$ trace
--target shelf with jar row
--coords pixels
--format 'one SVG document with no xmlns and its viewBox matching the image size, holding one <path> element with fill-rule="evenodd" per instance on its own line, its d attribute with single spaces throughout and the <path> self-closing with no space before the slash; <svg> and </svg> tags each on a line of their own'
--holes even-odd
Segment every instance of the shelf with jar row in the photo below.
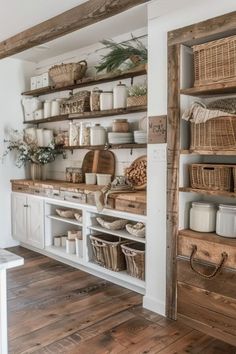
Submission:
<svg viewBox="0 0 236 354">
<path fill-rule="evenodd" d="M 146 65 L 142 65 L 127 71 L 119 72 L 110 74 L 100 75 L 93 77 L 86 77 L 78 81 L 73 85 L 58 87 L 49 86 L 23 92 L 22 95 L 36 97 L 53 93 L 63 91 L 72 91 L 75 89 L 83 88 L 84 87 L 106 83 L 118 80 L 128 79 L 130 78 L 131 80 L 135 77 L 146 75 L 147 73 Z"/>
<path fill-rule="evenodd" d="M 26 124 L 38 124 L 55 122 L 71 120 L 85 119 L 102 118 L 120 115 L 125 115 L 135 113 L 146 112 L 147 110 L 147 106 L 132 106 L 134 107 L 130 107 L 119 109 L 115 109 L 99 111 L 92 111 L 80 113 L 72 114 L 66 114 L 54 116 L 47 118 L 37 119 L 24 121 L 23 123 Z"/>
<path fill-rule="evenodd" d="M 67 150 L 71 150 L 71 151 L 80 149 L 95 150 L 121 149 L 145 149 L 147 148 L 147 144 L 130 143 L 131 144 L 114 144 L 98 145 L 94 146 L 90 145 L 86 146 L 79 146 L 81 145 L 75 146 L 60 146 L 58 147 Z"/>
</svg>

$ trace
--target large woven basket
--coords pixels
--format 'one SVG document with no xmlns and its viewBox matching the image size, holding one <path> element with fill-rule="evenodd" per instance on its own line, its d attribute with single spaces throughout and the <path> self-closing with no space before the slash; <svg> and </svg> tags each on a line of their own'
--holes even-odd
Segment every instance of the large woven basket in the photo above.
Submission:
<svg viewBox="0 0 236 354">
<path fill-rule="evenodd" d="M 104 267 L 110 269 L 114 271 L 120 271 L 126 269 L 125 258 L 123 252 L 122 254 L 121 245 L 127 242 L 126 240 L 122 240 L 118 237 L 111 235 L 102 235 L 96 236 L 90 235 L 90 239 L 92 247 L 93 253 L 93 257 L 95 262 Z"/>
<path fill-rule="evenodd" d="M 86 72 L 87 68 L 87 62 L 84 60 L 77 63 L 72 63 L 57 65 L 54 66 L 49 69 L 49 75 L 53 83 L 53 86 L 57 88 L 75 84 L 77 80 L 82 79 L 84 76 Z"/>
<path fill-rule="evenodd" d="M 123 254 L 124 252 L 127 268 L 127 273 L 132 276 L 139 279 L 144 280 L 145 278 L 145 245 L 141 243 L 135 242 L 131 242 L 133 243 L 122 244 L 121 246 Z"/>
<path fill-rule="evenodd" d="M 190 183 L 192 188 L 208 190 L 230 191 L 232 186 L 232 167 L 223 165 L 209 164 L 193 164 L 189 166 L 190 174 Z"/>
<path fill-rule="evenodd" d="M 199 86 L 209 84 L 216 82 L 227 82 L 234 81 L 236 77 L 236 36 L 229 37 L 213 41 L 203 44 L 193 46 L 194 58 L 195 82 L 194 86 Z"/>
<path fill-rule="evenodd" d="M 227 117 L 220 117 L 214 118 L 209 120 L 204 123 L 200 123 L 196 124 L 191 122 L 191 139 L 190 150 L 194 151 L 215 150 L 236 150 L 236 117 L 232 116 Z"/>
<path fill-rule="evenodd" d="M 127 98 L 127 107 L 140 106 L 146 106 L 147 104 L 147 95 L 143 95 L 145 96 L 131 96 Z"/>
</svg>

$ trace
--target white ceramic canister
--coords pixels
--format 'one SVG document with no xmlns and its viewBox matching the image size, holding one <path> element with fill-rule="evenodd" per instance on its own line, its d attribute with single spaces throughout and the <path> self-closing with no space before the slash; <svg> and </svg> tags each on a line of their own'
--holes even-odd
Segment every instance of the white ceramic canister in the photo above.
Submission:
<svg viewBox="0 0 236 354">
<path fill-rule="evenodd" d="M 44 145 L 44 136 L 43 131 L 45 130 L 40 128 L 36 130 L 37 142 L 37 143 L 39 147 L 43 147 Z"/>
<path fill-rule="evenodd" d="M 69 125 L 69 146 L 77 146 L 79 142 L 79 130 L 77 125 L 72 122 L 70 122 Z"/>
<path fill-rule="evenodd" d="M 51 116 L 59 116 L 60 114 L 60 104 L 62 100 L 60 99 L 55 99 L 57 100 L 53 100 L 51 103 Z"/>
<path fill-rule="evenodd" d="M 97 174 L 97 184 L 101 186 L 104 186 L 110 183 L 111 181 L 111 179 L 112 175 L 110 174 Z"/>
<path fill-rule="evenodd" d="M 216 228 L 216 233 L 221 236 L 232 238 L 236 238 L 236 205 L 226 205 L 220 204 L 219 206 L 219 210 L 217 211 Z"/>
<path fill-rule="evenodd" d="M 76 237 L 75 241 L 76 243 L 76 253 L 77 257 L 82 258 L 83 256 L 83 243 L 82 236 L 80 237 Z"/>
<path fill-rule="evenodd" d="M 113 108 L 115 109 L 122 108 L 126 108 L 127 106 L 127 99 L 128 93 L 126 85 L 120 82 L 118 85 L 117 84 L 113 90 Z"/>
<path fill-rule="evenodd" d="M 66 242 L 66 253 L 70 254 L 74 254 L 76 253 L 76 249 L 75 240 L 73 239 L 67 239 Z"/>
<path fill-rule="evenodd" d="M 51 102 L 50 100 L 46 100 L 44 103 L 44 118 L 49 118 L 51 115 Z"/>
<path fill-rule="evenodd" d="M 113 109 L 113 92 L 111 91 L 105 91 L 100 94 L 100 110 L 109 110 Z"/>
<path fill-rule="evenodd" d="M 65 248 L 66 248 L 66 244 L 67 236 L 61 236 L 61 246 Z"/>
<path fill-rule="evenodd" d="M 105 145 L 106 143 L 106 131 L 104 127 L 103 127 L 99 124 L 95 124 L 95 126 L 91 127 L 90 132 L 90 145 L 94 146 L 99 145 Z"/>
<path fill-rule="evenodd" d="M 190 229 L 200 232 L 213 232 L 215 231 L 216 223 L 216 207 L 213 203 L 197 202 L 192 202 L 192 206 L 190 210 Z"/>
<path fill-rule="evenodd" d="M 85 173 L 85 183 L 88 184 L 95 185 L 96 183 L 96 177 L 97 179 L 96 174 L 97 173 Z"/>
<path fill-rule="evenodd" d="M 54 137 L 53 134 L 53 130 L 45 129 L 43 132 L 43 146 L 46 147 L 50 145 L 53 141 Z"/>
<path fill-rule="evenodd" d="M 55 236 L 53 242 L 54 240 L 54 246 L 57 247 L 61 247 L 61 236 Z"/>
</svg>

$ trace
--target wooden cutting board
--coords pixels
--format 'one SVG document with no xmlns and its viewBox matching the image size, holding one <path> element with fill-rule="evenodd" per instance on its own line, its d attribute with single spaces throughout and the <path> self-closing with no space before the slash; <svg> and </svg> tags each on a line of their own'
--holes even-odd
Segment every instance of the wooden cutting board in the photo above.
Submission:
<svg viewBox="0 0 236 354">
<path fill-rule="evenodd" d="M 115 158 L 114 154 L 110 151 L 106 150 L 93 150 L 88 152 L 85 156 L 83 161 L 82 168 L 83 174 L 92 172 L 95 173 L 111 174 L 113 179 L 115 175 Z"/>
</svg>

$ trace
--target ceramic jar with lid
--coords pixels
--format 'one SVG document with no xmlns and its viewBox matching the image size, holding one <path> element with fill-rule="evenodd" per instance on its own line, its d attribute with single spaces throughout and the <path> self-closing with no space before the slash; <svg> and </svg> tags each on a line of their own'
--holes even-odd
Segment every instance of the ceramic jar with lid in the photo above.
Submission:
<svg viewBox="0 0 236 354">
<path fill-rule="evenodd" d="M 114 121 L 113 119 L 112 128 L 112 132 L 129 132 L 129 124 L 127 120 L 128 119 L 115 119 Z"/>
<path fill-rule="evenodd" d="M 216 226 L 216 232 L 218 235 L 230 238 L 236 238 L 236 205 L 227 205 L 219 204 L 219 209 L 217 213 Z"/>
<path fill-rule="evenodd" d="M 91 127 L 90 132 L 90 143 L 92 146 L 101 145 L 105 145 L 106 143 L 106 131 L 104 127 L 103 127 L 99 124 L 95 124 L 95 126 Z"/>
<path fill-rule="evenodd" d="M 128 93 L 126 85 L 120 82 L 114 89 L 113 92 L 113 100 L 114 104 L 113 105 L 114 109 L 122 108 L 126 108 L 127 106 L 127 99 Z"/>
<path fill-rule="evenodd" d="M 53 100 L 51 103 L 51 116 L 56 116 L 60 115 L 60 104 L 62 100 L 60 99 L 55 99 L 57 100 Z"/>
<path fill-rule="evenodd" d="M 113 109 L 113 92 L 111 91 L 103 91 L 100 95 L 100 110 L 109 110 Z"/>
<path fill-rule="evenodd" d="M 91 91 L 90 100 L 90 107 L 91 111 L 100 111 L 100 96 L 102 92 L 103 91 L 96 87 Z"/>
<path fill-rule="evenodd" d="M 215 231 L 216 221 L 216 208 L 214 204 L 213 203 L 197 202 L 192 202 L 192 206 L 190 210 L 190 229 L 199 232 L 213 232 Z"/>
</svg>

